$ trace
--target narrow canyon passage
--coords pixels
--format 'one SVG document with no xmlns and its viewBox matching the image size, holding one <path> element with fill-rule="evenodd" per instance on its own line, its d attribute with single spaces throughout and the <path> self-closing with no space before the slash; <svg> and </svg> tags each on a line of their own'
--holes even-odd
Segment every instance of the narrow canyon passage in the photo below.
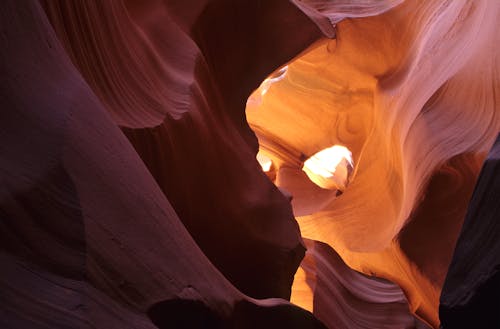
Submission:
<svg viewBox="0 0 500 329">
<path fill-rule="evenodd" d="M 498 321 L 499 256 L 496 200 L 500 197 L 497 176 L 500 90 L 499 85 L 500 1 L 390 0 L 345 1 L 309 0 L 143 0 L 5 0 L 0 7 L 0 328 L 45 328 L 298 328 L 358 329 L 365 328 L 494 328 Z"/>
</svg>

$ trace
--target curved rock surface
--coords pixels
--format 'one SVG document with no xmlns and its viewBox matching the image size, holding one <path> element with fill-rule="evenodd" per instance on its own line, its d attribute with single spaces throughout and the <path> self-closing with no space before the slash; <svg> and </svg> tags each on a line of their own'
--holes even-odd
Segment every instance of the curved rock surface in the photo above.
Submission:
<svg viewBox="0 0 500 329">
<path fill-rule="evenodd" d="M 409 310 L 408 303 L 400 287 L 389 281 L 378 278 L 370 277 L 349 268 L 332 248 L 321 242 L 305 239 L 307 251 L 299 271 L 296 275 L 292 289 L 292 302 L 312 311 L 314 315 L 330 328 L 395 328 L 423 328 L 430 328 L 414 317 Z"/>
<path fill-rule="evenodd" d="M 45 7 L 51 22 L 78 69 L 111 114 L 116 124 L 121 127 L 190 233 L 212 262 L 242 291 L 254 297 L 289 297 L 291 281 L 304 252 L 298 228 L 286 199 L 258 169 L 255 159 L 256 141 L 244 119 L 244 105 L 248 94 L 276 64 L 288 60 L 319 36 L 319 30 L 296 8 L 285 0 L 259 5 L 250 0 L 235 7 L 230 1 L 199 2 L 196 6 L 158 2 L 46 1 Z M 277 30 L 274 26 L 274 18 L 278 13 L 288 18 L 288 22 Z M 285 37 L 290 29 L 299 31 L 292 44 Z M 237 10 L 232 16 L 224 13 L 231 8 Z M 226 26 L 237 26 L 237 34 Z"/>
<path fill-rule="evenodd" d="M 90 87 L 98 89 L 87 76 L 83 78 L 58 40 L 40 4 L 35 1 L 5 1 L 0 12 L 2 47 L 0 65 L 2 110 L 0 116 L 2 126 L 0 204 L 1 265 L 0 270 L 2 328 L 76 328 L 80 327 L 119 328 L 158 328 L 247 327 L 273 328 L 281 324 L 297 328 L 323 328 L 322 324 L 309 313 L 281 299 L 254 300 L 238 291 L 209 260 L 192 238 L 179 218 L 184 213 L 173 208 L 137 153 L 113 120 L 121 107 L 108 112 L 111 103 L 103 102 Z M 258 169 L 254 171 L 255 188 L 266 194 L 267 200 L 252 198 L 256 191 L 234 190 L 229 182 L 222 191 L 226 199 L 218 201 L 222 209 L 219 213 L 207 213 L 210 219 L 227 222 L 217 226 L 218 240 L 207 232 L 220 252 L 219 256 L 239 261 L 239 268 L 250 272 L 233 272 L 221 265 L 227 276 L 254 294 L 286 297 L 303 249 L 298 229 L 286 200 Z M 220 146 L 206 151 L 217 153 L 206 159 L 215 163 L 231 162 L 233 152 Z M 234 142 L 249 150 L 234 155 L 233 161 L 242 161 L 245 156 L 252 159 L 252 147 L 236 134 Z M 205 94 L 199 88 L 199 94 L 193 92 L 192 104 L 199 104 Z M 266 251 L 261 257 L 247 257 L 245 250 Z M 74 24 L 91 12 L 74 11 Z M 287 233 L 266 238 L 266 233 L 278 229 Z M 259 286 L 244 283 L 250 276 L 261 281 Z M 247 234 L 229 231 L 228 226 L 245 228 Z M 237 238 L 244 251 L 229 249 Z M 229 122 L 221 108 L 202 107 L 205 111 L 220 110 L 222 118 Z M 200 178 L 211 178 L 199 169 L 192 174 Z M 197 193 L 206 197 L 211 192 L 200 186 Z M 307 20 L 296 8 L 290 6 L 298 19 Z M 197 225 L 207 228 L 214 223 L 199 220 Z M 265 265 L 271 255 L 278 266 Z M 301 50 L 309 41 L 302 39 L 297 47 Z M 250 161 L 242 170 L 258 166 Z M 310 22 L 311 34 L 315 35 L 316 27 Z M 201 83 L 210 84 L 197 75 Z M 192 110 L 198 116 L 202 116 L 201 111 Z M 225 175 L 223 164 L 219 175 Z M 273 279 L 274 286 L 265 283 Z M 63 6 L 78 5 L 66 2 Z"/>
</svg>

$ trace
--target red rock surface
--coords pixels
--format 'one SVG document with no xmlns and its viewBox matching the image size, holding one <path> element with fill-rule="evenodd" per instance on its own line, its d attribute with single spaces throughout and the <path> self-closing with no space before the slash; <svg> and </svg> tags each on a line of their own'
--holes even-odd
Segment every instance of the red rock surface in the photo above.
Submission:
<svg viewBox="0 0 500 329">
<path fill-rule="evenodd" d="M 209 208 L 192 209 L 194 214 L 205 214 L 204 218 L 190 217 L 188 208 L 174 209 L 160 187 L 164 182 L 156 182 L 146 166 L 118 126 L 120 115 L 138 124 L 125 113 L 139 111 L 137 119 L 146 113 L 152 114 L 142 124 L 155 117 L 151 109 L 134 108 L 134 103 L 114 103 L 102 95 L 117 96 L 126 78 L 94 80 L 79 71 L 59 41 L 41 5 L 35 1 L 9 1 L 4 3 L 1 13 L 2 49 L 1 63 L 2 81 L 1 213 L 2 261 L 0 281 L 2 286 L 2 327 L 15 328 L 77 327 L 120 328 L 152 328 L 151 318 L 159 327 L 203 327 L 205 319 L 215 326 L 245 327 L 245 323 L 264 328 L 275 327 L 278 322 L 297 328 L 322 326 L 310 314 L 280 299 L 256 301 L 238 291 L 209 260 L 195 242 L 180 220 L 181 215 L 203 248 L 204 242 L 196 233 L 206 232 L 204 238 L 213 241 L 206 251 L 227 277 L 254 295 L 287 297 L 293 276 L 304 249 L 288 202 L 258 169 L 253 161 L 250 129 L 245 138 L 234 135 L 234 146 L 213 144 L 209 138 L 219 138 L 216 131 L 206 130 L 203 119 L 196 129 L 191 125 L 204 116 L 209 119 L 211 110 L 218 112 L 221 126 L 227 128 L 225 133 L 236 132 L 224 108 L 210 107 L 202 102 L 218 92 L 206 77 L 207 63 L 183 78 L 189 83 L 189 117 L 172 117 L 166 112 L 161 115 L 181 124 L 176 138 L 185 137 L 185 154 L 179 154 L 179 160 L 191 155 L 190 164 L 177 163 L 179 167 L 194 168 L 176 193 L 182 196 L 199 182 L 187 203 L 210 197 Z M 73 13 L 73 23 L 79 28 L 78 21 L 99 14 L 115 17 L 109 9 L 95 8 L 100 2 L 86 2 L 78 9 L 65 1 L 58 10 L 70 5 L 65 20 Z M 227 163 L 240 164 L 245 158 L 249 160 L 241 167 L 256 185 L 238 190 L 228 178 Z M 98 75 L 120 69 L 123 74 L 131 73 L 132 64 L 117 66 L 96 62 L 93 68 Z M 205 168 L 218 167 L 220 180 L 216 180 Z M 173 183 L 185 173 L 180 169 L 169 174 Z M 115 40 L 117 36 L 105 29 L 109 21 L 103 20 L 99 26 Z M 289 7 L 298 19 L 306 23 L 306 18 L 293 7 Z M 89 59 L 103 56 L 94 48 L 87 54 Z M 107 92 L 99 95 L 100 82 L 107 83 Z M 150 105 L 143 94 L 130 96 Z M 158 136 L 154 129 L 138 132 L 150 136 Z M 309 39 L 316 35 L 315 26 L 311 24 Z M 308 40 L 302 40 L 296 51 L 307 45 Z M 173 75 L 171 81 L 182 82 L 182 77 Z M 237 144 L 241 146 L 242 154 L 233 152 Z M 95 46 L 81 41 L 78 46 Z"/>
<path fill-rule="evenodd" d="M 78 69 L 112 115 L 114 120 L 123 130 L 190 233 L 212 262 L 242 291 L 254 297 L 288 297 L 292 278 L 304 251 L 297 226 L 287 201 L 258 169 L 255 159 L 256 140 L 244 119 L 244 106 L 247 96 L 263 76 L 279 63 L 289 59 L 320 35 L 317 29 L 299 10 L 285 1 L 258 5 L 251 1 L 236 7 L 235 15 L 225 15 L 225 11 L 234 6 L 229 2 L 219 1 L 186 8 L 163 2 L 140 3 L 47 1 L 45 7 L 51 22 Z M 273 29 L 274 18 L 279 12 L 290 21 L 279 29 Z M 294 25 L 302 27 L 292 43 L 286 41 L 286 33 Z M 65 19 L 77 15 L 78 23 Z M 186 10 L 195 17 L 190 18 L 183 16 Z M 239 31 L 228 30 L 226 26 L 236 26 Z M 258 12 L 266 13 L 256 20 Z"/>
</svg>

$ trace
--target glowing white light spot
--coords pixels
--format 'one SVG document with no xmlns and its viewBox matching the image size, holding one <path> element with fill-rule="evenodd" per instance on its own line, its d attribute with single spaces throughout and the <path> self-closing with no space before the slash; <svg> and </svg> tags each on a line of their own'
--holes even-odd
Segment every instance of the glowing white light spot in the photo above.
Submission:
<svg viewBox="0 0 500 329">
<path fill-rule="evenodd" d="M 271 168 L 272 164 L 272 160 L 267 156 L 265 155 L 260 152 L 258 152 L 257 157 L 257 159 L 262 168 L 263 171 L 265 172 L 269 172 Z"/>
<path fill-rule="evenodd" d="M 345 146 L 335 145 L 331 147 L 320 151 L 305 161 L 302 169 L 312 181 L 322 188 L 331 189 L 336 189 L 341 191 L 345 190 L 349 180 L 350 174 L 352 173 L 354 165 L 353 166 L 352 154 Z"/>
</svg>

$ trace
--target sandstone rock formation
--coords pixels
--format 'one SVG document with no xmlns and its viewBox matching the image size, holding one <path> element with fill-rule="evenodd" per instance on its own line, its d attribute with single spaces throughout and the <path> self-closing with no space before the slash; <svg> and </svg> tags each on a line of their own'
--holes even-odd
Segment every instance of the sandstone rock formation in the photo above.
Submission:
<svg viewBox="0 0 500 329">
<path fill-rule="evenodd" d="M 471 241 L 482 241 L 476 234 L 493 237 L 498 233 L 488 220 L 477 231 L 472 221 L 485 210 L 479 200 L 497 153 L 492 152 L 474 194 L 448 277 L 447 271 L 481 165 L 500 128 L 498 25 L 500 6 L 496 1 L 392 0 L 375 1 L 261 0 L 136 1 L 132 0 L 5 0 L 0 7 L 0 289 L 0 328 L 412 328 L 439 327 L 439 296 L 447 276 L 440 309 L 444 327 L 459 319 L 453 310 L 459 297 L 479 290 L 472 283 L 485 267 L 484 261 L 470 262 L 470 252 L 462 249 Z M 345 145 L 353 154 L 353 165 L 340 183 L 319 187 L 301 170 L 307 158 L 332 145 Z M 255 157 L 259 149 L 273 164 L 265 174 Z M 499 253 L 494 249 L 485 255 L 494 260 Z M 461 284 L 466 279 L 455 295 L 446 292 Z M 492 262 L 489 279 L 496 284 Z M 497 189 L 495 180 L 486 188 Z"/>
<path fill-rule="evenodd" d="M 490 1 L 405 1 L 386 12 L 370 17 L 347 19 L 336 23 L 336 40 L 321 39 L 293 61 L 287 63 L 287 76 L 270 87 L 260 104 L 250 103 L 247 109 L 248 120 L 259 139 L 261 151 L 272 159 L 276 173 L 276 184 L 293 194 L 292 205 L 304 237 L 328 243 L 350 267 L 364 273 L 388 279 L 402 287 L 410 303 L 412 311 L 432 326 L 439 327 L 438 308 L 440 292 L 471 194 L 483 160 L 500 128 L 499 107 L 499 64 L 498 47 L 500 36 L 498 32 L 499 3 Z M 301 170 L 304 159 L 332 145 L 345 145 L 352 151 L 355 168 L 348 187 L 340 197 L 335 190 L 325 190 L 312 183 Z M 303 1 L 320 14 L 336 22 L 337 2 Z"/>
</svg>

